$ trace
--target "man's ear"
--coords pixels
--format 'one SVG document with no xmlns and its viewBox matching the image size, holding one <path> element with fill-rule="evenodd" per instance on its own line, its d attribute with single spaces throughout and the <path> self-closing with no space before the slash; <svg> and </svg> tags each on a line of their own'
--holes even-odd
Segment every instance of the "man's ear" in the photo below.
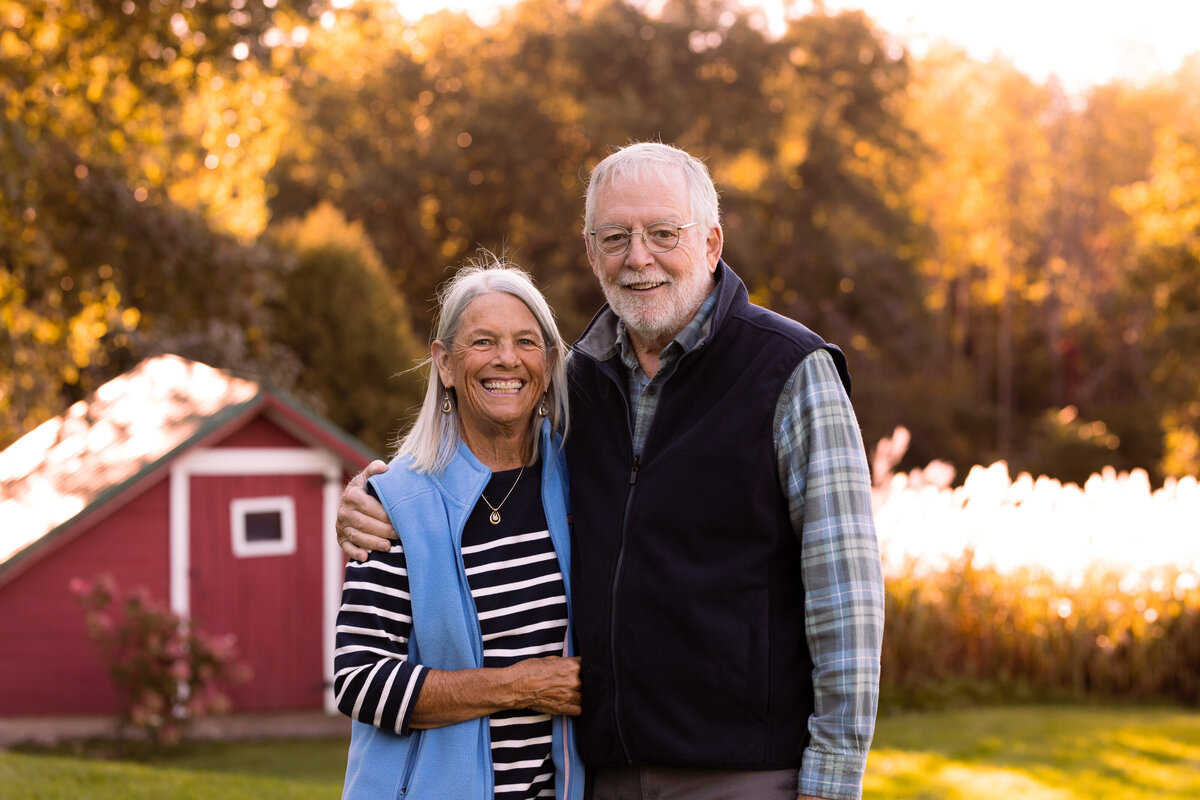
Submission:
<svg viewBox="0 0 1200 800">
<path fill-rule="evenodd" d="M 710 229 L 707 236 L 705 244 L 705 253 L 710 273 L 714 273 L 721 255 L 723 248 L 723 230 L 718 223 Z"/>
<path fill-rule="evenodd" d="M 431 346 L 431 356 L 434 367 L 437 371 L 442 384 L 448 388 L 453 388 L 454 384 L 452 371 L 449 364 L 450 356 L 450 352 L 441 340 L 434 340 Z"/>
</svg>

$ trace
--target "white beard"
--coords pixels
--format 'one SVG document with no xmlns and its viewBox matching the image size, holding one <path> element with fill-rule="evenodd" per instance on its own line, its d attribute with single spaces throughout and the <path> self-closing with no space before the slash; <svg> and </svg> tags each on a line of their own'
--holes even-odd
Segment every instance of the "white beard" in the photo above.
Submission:
<svg viewBox="0 0 1200 800">
<path fill-rule="evenodd" d="M 657 279 L 640 272 L 629 271 L 621 273 L 614 282 L 602 281 L 601 287 L 608 303 L 629 329 L 636 340 L 647 344 L 660 343 L 663 347 L 688 324 L 712 289 L 711 274 L 701 266 L 666 285 L 666 298 L 641 298 L 620 287 L 625 284 Z"/>
</svg>

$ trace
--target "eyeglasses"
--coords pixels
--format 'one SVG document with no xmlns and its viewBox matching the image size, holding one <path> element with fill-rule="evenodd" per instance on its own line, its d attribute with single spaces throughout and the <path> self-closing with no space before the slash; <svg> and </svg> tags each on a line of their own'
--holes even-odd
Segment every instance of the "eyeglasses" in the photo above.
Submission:
<svg viewBox="0 0 1200 800">
<path fill-rule="evenodd" d="M 610 225 L 602 226 L 589 232 L 595 237 L 596 246 L 602 254 L 612 256 L 624 255 L 629 249 L 634 235 L 640 235 L 645 246 L 650 252 L 663 253 L 673 250 L 678 244 L 683 230 L 699 223 L 693 222 L 682 225 L 666 222 L 657 222 L 646 226 L 642 231 L 631 231 L 619 225 Z"/>
</svg>

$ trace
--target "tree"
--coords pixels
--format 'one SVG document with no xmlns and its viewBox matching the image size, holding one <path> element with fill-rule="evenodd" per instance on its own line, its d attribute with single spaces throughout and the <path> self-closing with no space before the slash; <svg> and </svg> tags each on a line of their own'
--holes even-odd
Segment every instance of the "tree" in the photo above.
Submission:
<svg viewBox="0 0 1200 800">
<path fill-rule="evenodd" d="M 793 22 L 779 44 L 779 56 L 766 73 L 766 106 L 774 112 L 774 122 L 765 141 L 763 180 L 729 206 L 743 221 L 748 235 L 745 262 L 758 300 L 805 323 L 848 350 L 856 378 L 855 400 L 868 442 L 882 438 L 899 422 L 919 431 L 914 453 L 935 456 L 924 448 L 947 437 L 922 422 L 930 385 L 940 374 L 929 357 L 932 331 L 924 304 L 924 283 L 916 268 L 924 238 L 909 198 L 923 144 L 904 116 L 910 65 L 902 51 L 890 49 L 861 13 L 813 14 Z"/>
<path fill-rule="evenodd" d="M 172 352 L 219 366 L 254 372 L 287 387 L 296 372 L 295 360 L 273 343 L 264 305 L 275 290 L 278 266 L 262 247 L 242 245 L 227 234 L 213 233 L 198 213 L 180 208 L 164 198 L 142 198 L 127 186 L 117 168 L 84 164 L 65 144 L 43 147 L 37 158 L 6 174 L 17 195 L 0 196 L 0 311 L 10 323 L 0 340 L 6 358 L 0 359 L 0 407 L 5 425 L 0 441 L 10 441 L 142 358 L 161 352 Z M 0 159 L 11 159 L 13 150 L 4 145 L 22 138 L 0 139 Z M 0 125 L 0 135 L 22 130 Z"/>
<path fill-rule="evenodd" d="M 1143 345 L 1154 366 L 1147 377 L 1162 405 L 1161 421 L 1164 437 L 1163 472 L 1171 476 L 1200 473 L 1200 373 L 1195 355 L 1200 352 L 1200 144 L 1186 140 L 1168 128 L 1158 135 L 1156 152 L 1148 178 L 1121 189 L 1115 194 L 1122 207 L 1130 214 L 1135 231 L 1136 260 L 1130 280 L 1138 295 L 1146 300 L 1143 309 Z"/>
<path fill-rule="evenodd" d="M 0 443 L 6 443 L 142 357 L 166 348 L 227 367 L 248 367 L 286 383 L 291 361 L 270 343 L 260 308 L 271 290 L 272 272 L 263 252 L 247 245 L 265 221 L 265 176 L 275 133 L 281 128 L 280 75 L 266 76 L 287 59 L 288 31 L 297 30 L 310 4 L 279 0 L 212 0 L 187 4 L 0 0 L 0 311 L 13 323 L 4 336 L 0 375 Z M 204 291 L 216 282 L 229 292 L 219 296 Z"/>
<path fill-rule="evenodd" d="M 408 26 L 385 4 L 361 4 L 341 12 L 342 23 L 314 33 L 298 87 L 297 107 L 306 115 L 285 142 L 275 173 L 280 189 L 271 207 L 278 216 L 297 216 L 325 197 L 368 231 L 397 287 L 411 298 L 417 330 L 427 330 L 434 287 L 475 244 L 502 251 L 534 273 L 573 339 L 603 300 L 579 242 L 584 175 L 613 148 L 634 140 L 659 139 L 704 156 L 722 191 L 728 259 L 750 280 L 756 299 L 802 320 L 853 351 L 864 423 L 873 437 L 895 426 L 895 381 L 908 382 L 913 408 L 927 326 L 914 264 L 918 233 L 904 200 L 919 144 L 899 117 L 908 67 L 857 14 L 801 21 L 783 41 L 771 39 L 731 3 L 674 0 L 653 17 L 630 2 L 595 0 L 573 4 L 528 0 L 510 9 L 487 30 L 446 11 Z"/>
<path fill-rule="evenodd" d="M 290 59 L 292 32 L 305 29 L 306 14 L 321 6 L 290 0 L 208 0 L 186 3 L 44 0 L 18 2 L 0 0 L 0 18 L 8 22 L 13 33 L 0 50 L 0 78 L 7 118 L 23 127 L 35 148 L 39 141 L 69 143 L 81 164 L 117 167 L 141 193 L 168 192 L 175 202 L 210 213 L 220 228 L 244 235 L 257 235 L 265 221 L 262 177 L 270 165 L 277 135 L 282 130 L 286 77 L 279 69 Z"/>
<path fill-rule="evenodd" d="M 1038 333 L 1039 311 L 1049 295 L 1046 223 L 1052 190 L 1048 123 L 1056 118 L 1055 96 L 1003 62 L 980 64 L 953 50 L 934 50 L 922 63 L 914 87 L 913 120 L 920 120 L 931 149 L 915 194 L 935 238 L 922 268 L 930 280 L 929 306 L 937 312 L 943 345 L 939 350 L 960 400 L 957 414 L 961 428 L 971 440 L 961 444 L 989 457 L 1018 461 L 1031 419 L 1045 407 L 1046 347 Z"/>
<path fill-rule="evenodd" d="M 283 290 L 271 307 L 278 342 L 293 352 L 305 367 L 298 377 L 297 390 L 318 410 L 378 452 L 383 452 L 423 397 L 424 375 L 415 367 L 427 354 L 412 330 L 405 301 L 393 286 L 361 224 L 351 224 L 330 204 L 322 203 L 309 212 L 302 221 L 287 221 L 271 233 L 275 242 L 296 261 L 283 280 Z"/>
</svg>

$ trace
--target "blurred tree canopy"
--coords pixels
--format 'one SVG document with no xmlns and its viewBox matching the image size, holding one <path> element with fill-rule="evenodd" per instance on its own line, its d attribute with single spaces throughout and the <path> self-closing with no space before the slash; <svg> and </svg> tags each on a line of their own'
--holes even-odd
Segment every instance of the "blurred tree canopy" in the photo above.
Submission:
<svg viewBox="0 0 1200 800">
<path fill-rule="evenodd" d="M 1147 302 L 1140 306 L 1140 342 L 1151 365 L 1147 382 L 1164 409 L 1163 426 L 1168 445 L 1166 471 L 1175 474 L 1200 474 L 1200 364 L 1195 357 L 1200 351 L 1200 143 L 1188 143 L 1174 130 L 1166 128 L 1158 136 L 1149 177 L 1117 192 L 1117 198 L 1132 219 L 1136 256 L 1130 282 Z"/>
<path fill-rule="evenodd" d="M 285 125 L 282 117 L 265 122 L 241 116 L 257 104 L 271 111 L 278 105 L 262 87 L 283 80 L 275 72 L 276 51 L 261 40 L 276 25 L 296 16 L 277 0 L 173 3 L 79 2 L 0 0 L 0 313 L 6 320 L 0 364 L 0 440 L 6 443 L 145 356 L 166 350 L 291 384 L 300 364 L 272 341 L 263 304 L 274 289 L 276 263 L 253 241 L 267 214 L 264 180 L 272 160 L 262 161 L 261 147 L 273 148 L 271 129 Z M 240 142 L 238 130 L 245 131 L 250 159 L 227 152 Z"/>
<path fill-rule="evenodd" d="M 860 12 L 810 13 L 770 36 L 760 21 L 727 0 L 667 0 L 651 15 L 642 4 L 617 0 L 523 0 L 487 27 L 448 11 L 409 22 L 390 3 L 271 0 L 0 0 L 0 447 L 146 355 L 166 350 L 260 376 L 298 394 L 378 450 L 419 396 L 420 374 L 407 370 L 425 349 L 436 286 L 480 246 L 503 253 L 535 274 L 571 339 L 603 302 L 580 242 L 585 175 L 610 150 L 637 139 L 672 142 L 706 159 L 721 191 L 728 261 L 744 277 L 756 301 L 796 318 L 848 350 L 864 438 L 873 443 L 902 423 L 915 433 L 908 460 L 950 459 L 960 468 L 996 459 L 1075 481 L 1107 464 L 1146 467 L 1159 476 L 1197 470 L 1197 265 L 1194 179 L 1200 132 L 1200 58 L 1151 86 L 1098 86 L 1083 98 L 1067 97 L 1055 83 L 1037 84 L 1001 61 L 984 64 L 947 49 L 914 60 Z"/>
<path fill-rule="evenodd" d="M 311 406 L 348 431 L 352 431 L 378 453 L 384 453 L 403 422 L 422 399 L 420 373 L 404 374 L 418 366 L 427 354 L 423 343 L 414 336 L 405 300 L 392 283 L 374 247 L 360 224 L 348 222 L 336 209 L 324 201 L 299 220 L 288 220 L 271 232 L 283 259 L 290 253 L 295 263 L 282 280 L 283 290 L 270 304 L 276 339 L 306 366 L 296 380 L 296 391 Z M 363 384 L 378 387 L 381 391 L 361 392 Z"/>
</svg>

